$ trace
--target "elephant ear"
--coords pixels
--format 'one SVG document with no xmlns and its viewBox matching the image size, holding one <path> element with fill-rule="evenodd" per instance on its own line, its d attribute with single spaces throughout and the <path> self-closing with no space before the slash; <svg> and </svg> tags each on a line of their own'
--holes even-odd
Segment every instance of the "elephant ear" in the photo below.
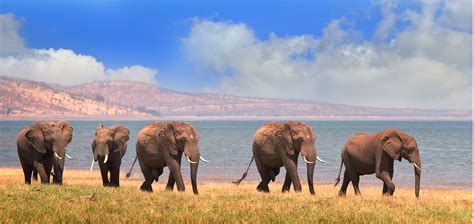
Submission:
<svg viewBox="0 0 474 224">
<path fill-rule="evenodd" d="M 120 125 L 116 125 L 118 126 L 113 126 L 112 128 L 114 131 L 113 137 L 114 141 L 115 148 L 120 149 L 122 149 L 122 157 L 125 153 L 127 148 L 127 143 L 129 139 L 129 136 L 130 132 L 128 128 L 124 126 Z M 123 147 L 118 147 L 121 145 Z"/>
<path fill-rule="evenodd" d="M 289 124 L 285 123 L 277 130 L 275 135 L 280 145 L 285 148 L 286 153 L 289 155 L 295 155 L 295 149 L 292 143 L 291 130 L 291 128 Z"/>
<path fill-rule="evenodd" d="M 400 159 L 400 155 L 402 148 L 403 143 L 397 133 L 393 130 L 388 130 L 383 133 L 381 143 L 384 151 L 394 160 L 398 160 Z"/>
<path fill-rule="evenodd" d="M 159 136 L 161 140 L 162 143 L 164 143 L 164 146 L 169 148 L 169 152 L 173 155 L 177 156 L 178 154 L 178 149 L 176 141 L 175 132 L 175 128 L 173 124 L 169 123 L 167 123 L 160 131 Z"/>
<path fill-rule="evenodd" d="M 101 123 L 100 122 L 96 128 L 95 136 L 96 134 L 97 136 L 97 132 L 101 129 L 104 128 L 103 124 Z"/>
<path fill-rule="evenodd" d="M 32 125 L 28 131 L 26 132 L 25 136 L 28 141 L 38 152 L 45 154 L 47 151 L 45 147 L 45 139 L 42 127 L 43 126 L 41 123 L 37 123 L 33 125 Z"/>
<path fill-rule="evenodd" d="M 58 122 L 59 126 L 62 127 L 63 137 L 64 135 L 64 137 L 68 144 L 69 143 L 72 141 L 72 135 L 73 129 L 69 123 L 65 121 L 60 121 L 62 122 Z"/>
</svg>

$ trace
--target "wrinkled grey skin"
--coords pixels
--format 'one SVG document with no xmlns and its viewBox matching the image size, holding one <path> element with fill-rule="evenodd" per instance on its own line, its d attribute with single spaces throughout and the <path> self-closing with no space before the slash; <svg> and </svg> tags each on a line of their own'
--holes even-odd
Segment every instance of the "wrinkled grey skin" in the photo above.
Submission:
<svg viewBox="0 0 474 224">
<path fill-rule="evenodd" d="M 66 154 L 66 147 L 72 140 L 72 135 L 73 129 L 68 122 L 60 121 L 62 122 L 39 122 L 31 125 L 23 129 L 19 134 L 17 138 L 17 146 L 19 157 L 22 167 L 26 184 L 30 184 L 32 175 L 33 172 L 38 173 L 41 179 L 41 183 L 46 184 L 50 183 L 50 174 L 54 168 L 53 184 L 62 184 L 62 180 Z M 54 154 L 55 152 L 61 159 L 57 158 Z"/>
<path fill-rule="evenodd" d="M 98 161 L 101 173 L 103 184 L 103 186 L 119 187 L 119 180 L 120 168 L 122 159 L 126 152 L 127 148 L 127 143 L 129 139 L 129 135 L 130 131 L 127 127 L 120 125 L 116 125 L 109 128 L 105 128 L 100 122 L 96 129 L 95 136 L 92 143 L 92 150 L 94 158 L 94 161 Z M 108 155 L 108 159 L 106 163 L 104 163 L 105 155 Z M 110 172 L 110 179 L 107 177 Z"/>
<path fill-rule="evenodd" d="M 163 168 L 168 167 L 170 171 L 168 182 L 166 186 L 166 190 L 173 190 L 175 182 L 179 191 L 184 191 L 185 187 L 181 171 L 181 161 L 183 154 L 189 158 L 193 163 L 190 164 L 190 169 L 191 181 L 194 194 L 198 194 L 197 183 L 197 171 L 200 159 L 199 140 L 195 127 L 188 123 L 171 122 L 167 123 L 155 122 L 145 126 L 140 132 L 137 139 L 137 143 L 136 147 L 139 164 L 145 179 L 140 189 L 144 191 L 152 192 L 152 185 L 153 181 L 158 181 L 159 176 L 163 173 Z"/>
<path fill-rule="evenodd" d="M 339 192 L 339 196 L 345 196 L 348 185 L 351 181 L 356 195 L 360 195 L 359 184 L 359 179 L 360 175 L 366 175 L 375 173 L 377 178 L 383 181 L 383 195 L 393 195 L 395 190 L 395 186 L 392 180 L 393 172 L 394 160 L 401 160 L 403 158 L 416 165 L 421 169 L 421 163 L 419 151 L 416 140 L 412 137 L 396 129 L 388 129 L 384 131 L 374 134 L 367 134 L 363 133 L 352 136 L 345 145 L 341 155 L 342 160 L 338 178 L 335 187 L 339 182 L 343 164 L 345 167 L 344 178 L 341 188 Z M 415 196 L 419 197 L 421 171 L 414 164 L 415 180 Z"/>
<path fill-rule="evenodd" d="M 297 171 L 298 157 L 300 153 L 311 163 L 307 163 L 307 179 L 310 193 L 314 194 L 313 178 L 315 163 L 317 155 L 316 150 L 315 136 L 312 128 L 308 125 L 302 122 L 293 122 L 289 121 L 282 123 L 270 122 L 259 128 L 256 132 L 253 144 L 253 157 L 256 162 L 257 168 L 262 180 L 257 187 L 257 191 L 269 192 L 268 185 L 270 181 L 274 181 L 276 177 L 280 172 L 280 167 L 285 167 L 286 171 L 285 181 L 282 188 L 282 192 L 288 192 L 292 183 L 296 192 L 300 192 L 302 189 L 300 180 Z M 246 176 L 248 169 L 241 178 L 233 183 L 239 184 Z"/>
</svg>

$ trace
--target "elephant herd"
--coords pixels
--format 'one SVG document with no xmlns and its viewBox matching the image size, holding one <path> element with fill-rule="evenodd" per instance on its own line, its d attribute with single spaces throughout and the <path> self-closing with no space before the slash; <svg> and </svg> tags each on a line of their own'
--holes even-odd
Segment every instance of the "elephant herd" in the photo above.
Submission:
<svg viewBox="0 0 474 224">
<path fill-rule="evenodd" d="M 261 178 L 256 190 L 269 193 L 268 183 L 276 179 L 282 166 L 286 171 L 285 178 L 281 192 L 288 192 L 292 184 L 295 191 L 300 192 L 302 188 L 297 170 L 299 154 L 307 166 L 307 180 L 310 194 L 315 194 L 313 182 L 315 161 L 325 162 L 317 156 L 316 137 L 312 127 L 302 122 L 286 121 L 288 122 L 267 122 L 256 131 L 252 146 L 253 156 L 243 176 L 233 183 L 238 184 L 246 177 L 249 169 L 254 160 Z M 191 183 L 194 194 L 198 194 L 197 181 L 197 173 L 199 162 L 208 162 L 200 155 L 199 144 L 199 137 L 195 127 L 189 123 L 177 122 L 153 122 L 142 128 L 137 137 L 136 150 L 136 157 L 126 177 L 130 177 L 134 164 L 138 161 L 145 180 L 140 187 L 141 191 L 153 192 L 152 183 L 158 180 L 166 166 L 170 172 L 166 186 L 166 190 L 173 190 L 175 183 L 178 191 L 186 191 L 181 171 L 181 162 L 183 155 L 190 166 Z M 341 163 L 338 177 L 335 186 L 339 183 L 343 164 L 345 169 L 339 196 L 345 196 L 348 185 L 351 181 L 356 195 L 360 195 L 359 184 L 359 176 L 375 173 L 377 178 L 383 181 L 383 194 L 392 196 L 396 188 L 392 180 L 394 161 L 405 159 L 414 165 L 415 181 L 415 195 L 419 198 L 421 162 L 417 144 L 415 138 L 395 129 L 387 129 L 381 132 L 373 134 L 360 133 L 353 136 L 346 143 L 341 153 Z M 38 122 L 21 130 L 17 139 L 17 148 L 26 184 L 30 184 L 32 176 L 36 181 L 39 173 L 41 183 L 48 184 L 52 175 L 54 184 L 62 184 L 62 180 L 65 158 L 74 159 L 67 152 L 67 146 L 72 140 L 73 129 L 67 121 L 58 122 Z M 104 186 L 118 187 L 121 162 L 126 152 L 130 133 L 127 127 L 120 125 L 105 127 L 100 123 L 96 129 L 91 145 L 93 156 L 91 171 L 95 162 L 98 162 Z"/>
</svg>

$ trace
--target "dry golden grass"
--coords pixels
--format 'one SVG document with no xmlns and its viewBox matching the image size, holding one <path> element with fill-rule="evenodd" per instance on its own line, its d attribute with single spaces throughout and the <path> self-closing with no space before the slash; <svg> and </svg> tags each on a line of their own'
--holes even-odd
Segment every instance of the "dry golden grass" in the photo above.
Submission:
<svg viewBox="0 0 474 224">
<path fill-rule="evenodd" d="M 10 223 L 25 222 L 76 222 L 109 223 L 122 222 L 143 223 L 151 221 L 155 223 L 179 223 L 183 222 L 194 223 L 207 223 L 211 222 L 224 223 L 317 223 L 391 223 L 395 222 L 410 223 L 467 223 L 472 221 L 472 201 L 471 190 L 422 189 L 420 198 L 416 199 L 412 189 L 397 189 L 394 197 L 382 197 L 380 188 L 362 188 L 362 197 L 354 196 L 351 187 L 346 198 L 337 197 L 337 188 L 327 185 L 316 185 L 316 196 L 310 196 L 305 185 L 303 193 L 280 193 L 281 184 L 271 184 L 271 194 L 258 193 L 255 189 L 257 183 L 246 183 L 239 186 L 222 183 L 199 184 L 200 196 L 193 196 L 188 182 L 186 192 L 182 193 L 165 191 L 163 181 L 154 184 L 154 193 L 145 193 L 137 190 L 141 183 L 139 173 L 128 180 L 121 179 L 121 188 L 105 188 L 101 186 L 100 175 L 97 169 L 93 172 L 67 169 L 64 173 L 64 186 L 43 185 L 36 183 L 29 186 L 23 184 L 22 169 L 0 169 L 0 222 Z M 81 198 L 95 193 L 96 201 Z"/>
</svg>

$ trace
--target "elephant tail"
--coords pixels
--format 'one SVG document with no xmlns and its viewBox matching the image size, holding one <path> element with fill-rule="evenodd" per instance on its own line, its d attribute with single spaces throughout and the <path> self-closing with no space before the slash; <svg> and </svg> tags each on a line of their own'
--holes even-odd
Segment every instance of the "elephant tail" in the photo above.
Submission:
<svg viewBox="0 0 474 224">
<path fill-rule="evenodd" d="M 126 175 L 126 178 L 129 178 L 131 175 L 131 173 L 133 169 L 134 165 L 136 162 L 138 157 L 136 156 L 133 163 L 132 164 L 132 165 L 129 171 Z"/>
<path fill-rule="evenodd" d="M 343 161 L 341 157 L 341 161 L 340 168 L 338 176 L 336 180 L 336 182 L 334 186 L 335 188 L 337 186 L 340 181 L 340 177 L 343 164 Z"/>
<path fill-rule="evenodd" d="M 252 158 L 245 172 L 239 180 L 231 182 L 238 185 L 239 185 L 241 181 L 245 179 L 248 173 L 248 171 L 250 167 L 254 160 L 254 156 L 252 156 Z"/>
</svg>

